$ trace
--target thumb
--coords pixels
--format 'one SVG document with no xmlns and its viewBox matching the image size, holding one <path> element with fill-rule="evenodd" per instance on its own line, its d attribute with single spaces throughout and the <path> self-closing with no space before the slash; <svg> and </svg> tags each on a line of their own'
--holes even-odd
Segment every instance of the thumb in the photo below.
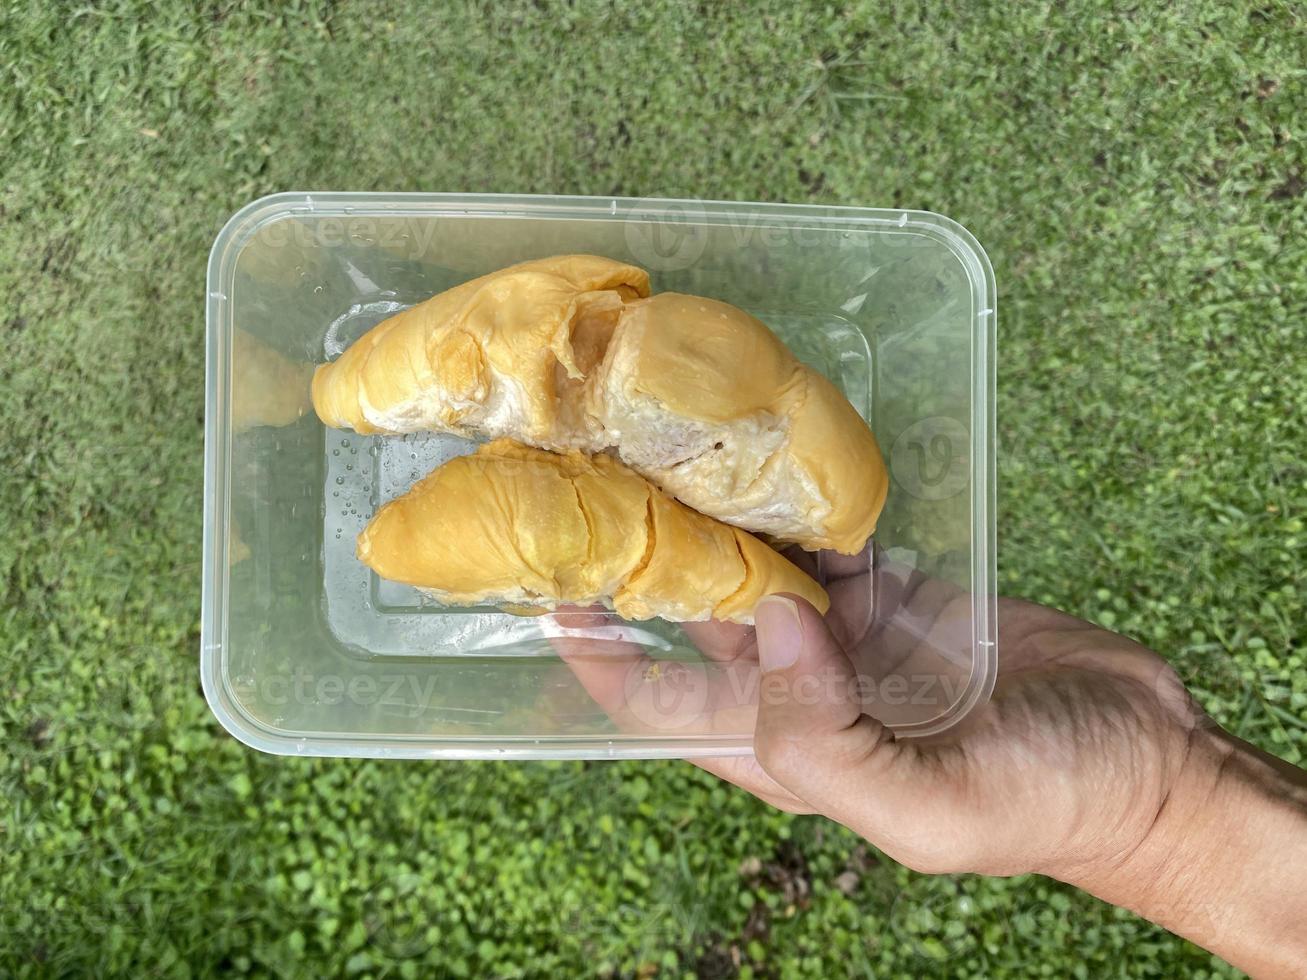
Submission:
<svg viewBox="0 0 1307 980">
<path fill-rule="evenodd" d="M 880 723 L 862 712 L 862 688 L 853 665 L 817 610 L 801 597 L 785 594 L 763 597 L 755 611 L 756 633 L 762 674 L 754 746 L 755 755 L 763 769 L 782 786 L 817 810 L 866 835 L 868 819 L 884 802 L 869 795 L 884 790 L 886 782 L 902 779 L 903 772 L 889 773 L 903 749 Z"/>
</svg>

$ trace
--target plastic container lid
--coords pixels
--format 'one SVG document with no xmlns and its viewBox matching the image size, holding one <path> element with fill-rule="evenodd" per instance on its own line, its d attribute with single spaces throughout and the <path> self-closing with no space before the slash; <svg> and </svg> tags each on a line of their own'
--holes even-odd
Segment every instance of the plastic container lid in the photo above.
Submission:
<svg viewBox="0 0 1307 980">
<path fill-rule="evenodd" d="M 206 698 L 222 725 L 245 744 L 274 753 L 337 756 L 480 758 L 652 758 L 749 753 L 755 704 L 767 692 L 747 651 L 748 637 L 663 622 L 626 623 L 613 615 L 523 618 L 488 608 L 441 608 L 409 588 L 379 579 L 353 557 L 354 539 L 375 508 L 471 443 L 445 435 L 375 437 L 324 428 L 307 402 L 310 372 L 388 315 L 468 279 L 525 259 L 574 251 L 601 254 L 649 268 L 656 289 L 696 293 L 734 303 L 763 320 L 807 363 L 827 375 L 871 424 L 888 462 L 892 483 L 872 548 L 858 559 L 819 557 L 816 576 L 829 586 L 859 675 L 855 697 L 901 736 L 937 734 L 989 697 L 996 669 L 994 475 L 995 288 L 989 260 L 968 231 L 946 217 L 914 211 L 671 200 L 496 195 L 285 193 L 254 201 L 231 218 L 214 243 L 208 267 L 205 498 L 201 672 Z"/>
</svg>

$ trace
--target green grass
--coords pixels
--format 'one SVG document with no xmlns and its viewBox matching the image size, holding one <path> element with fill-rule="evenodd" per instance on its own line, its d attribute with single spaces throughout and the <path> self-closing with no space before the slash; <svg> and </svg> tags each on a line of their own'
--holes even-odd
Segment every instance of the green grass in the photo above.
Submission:
<svg viewBox="0 0 1307 980">
<path fill-rule="evenodd" d="M 1131 633 L 1169 655 L 1224 724 L 1294 763 L 1307 753 L 1307 590 L 1304 586 L 1307 400 L 1307 159 L 1302 141 L 1307 25 L 1290 2 L 1212 0 L 1107 16 L 1098 4 L 865 3 L 846 12 L 773 0 L 750 12 L 712 3 L 347 5 L 295 8 L 165 3 L 4 4 L 0 23 L 0 798 L 0 973 L 15 974 L 278 972 L 294 975 L 730 975 L 824 976 L 1226 976 L 1229 968 L 1157 928 L 1041 879 L 925 878 L 904 872 L 823 820 L 782 816 L 682 764 L 394 764 L 271 758 L 250 753 L 217 728 L 198 691 L 203 285 L 207 248 L 230 212 L 257 195 L 283 189 L 563 192 L 851 203 L 936 209 L 965 223 L 989 249 L 1000 287 L 1000 586 Z"/>
</svg>

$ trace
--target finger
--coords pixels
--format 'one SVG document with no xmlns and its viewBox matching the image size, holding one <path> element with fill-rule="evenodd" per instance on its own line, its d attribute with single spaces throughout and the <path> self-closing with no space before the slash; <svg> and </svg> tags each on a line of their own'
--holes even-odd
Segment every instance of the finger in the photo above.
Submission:
<svg viewBox="0 0 1307 980">
<path fill-rule="evenodd" d="M 622 624 L 613 625 L 611 614 L 599 609 L 567 607 L 552 615 L 554 628 L 548 632 L 549 641 L 586 691 L 622 731 L 643 734 L 739 735 L 753 730 L 756 717 L 757 666 L 752 656 L 736 662 L 657 660 L 644 646 L 628 638 L 629 630 Z M 721 642 L 739 642 L 739 637 L 724 631 Z"/>
<path fill-rule="evenodd" d="M 652 664 L 643 647 L 622 637 L 619 630 L 603 636 L 610 617 L 599 607 L 561 607 L 552 616 L 556 629 L 549 631 L 548 638 L 551 645 L 573 672 L 590 697 L 610 716 L 623 709 L 630 673 L 646 671 Z"/>
<path fill-rule="evenodd" d="M 862 710 L 862 689 L 854 667 L 817 611 L 803 599 L 789 595 L 763 598 L 756 612 L 760 660 L 763 671 L 754 751 L 762 767 L 781 786 L 806 803 L 876 841 L 895 838 L 892 828 L 907 816 L 916 773 L 915 754 Z"/>
<path fill-rule="evenodd" d="M 874 543 L 870 541 L 855 555 L 845 555 L 832 550 L 821 551 L 816 553 L 819 580 L 828 584 L 848 577 L 867 573 L 873 565 L 876 553 Z"/>
<path fill-rule="evenodd" d="M 882 676 L 900 671 L 910 658 L 929 650 L 956 663 L 950 674 L 970 664 L 972 642 L 970 633 L 971 597 L 954 584 L 930 577 L 907 566 L 882 561 L 874 573 L 874 598 L 873 621 L 863 637 L 846 645 L 846 649 L 858 655 L 860 665 L 866 665 Z M 856 599 L 838 592 L 846 585 L 839 583 L 832 595 L 844 603 L 854 603 Z"/>
<path fill-rule="evenodd" d="M 826 586 L 832 603 L 826 621 L 842 647 L 852 649 L 874 630 L 875 609 L 872 574 L 861 574 L 837 579 Z"/>
<path fill-rule="evenodd" d="M 937 872 L 976 865 L 975 856 L 956 832 L 976 803 L 971 760 L 964 744 L 924 747 L 912 740 L 896 741 L 887 729 L 862 711 L 862 686 L 851 662 L 814 608 L 798 596 L 764 598 L 756 613 L 760 661 L 763 671 L 754 750 L 763 769 L 783 788 L 817 811 L 847 826 L 892 857 L 918 869 Z"/>
<path fill-rule="evenodd" d="M 731 734 L 752 730 L 756 719 L 756 680 L 739 681 L 740 671 L 734 671 L 730 682 L 714 683 L 704 703 L 699 704 L 687 689 L 686 676 L 654 660 L 640 644 L 602 634 L 611 626 L 610 614 L 601 607 L 562 606 L 551 616 L 557 628 L 549 633 L 549 640 L 586 692 L 623 731 L 649 732 L 676 729 L 679 734 L 721 731 Z M 753 755 L 691 759 L 695 765 L 755 795 L 773 807 L 792 813 L 812 813 L 812 808 L 779 785 L 764 772 Z M 748 666 L 756 678 L 756 664 L 753 657 L 753 629 L 737 624 L 711 621 L 682 624 L 687 634 L 710 659 L 729 663 L 747 654 Z M 666 687 L 676 684 L 683 690 L 670 693 Z"/>
<path fill-rule="evenodd" d="M 813 808 L 780 785 L 762 769 L 754 755 L 746 756 L 714 757 L 691 759 L 691 763 L 715 776 L 743 789 L 774 807 L 790 813 L 803 814 L 814 813 Z"/>
<path fill-rule="evenodd" d="M 568 629 L 579 629 L 602 626 L 609 622 L 610 614 L 608 610 L 599 605 L 584 606 L 566 604 L 557 606 L 552 615 L 552 619 L 561 627 Z"/>
<path fill-rule="evenodd" d="M 688 622 L 681 624 L 683 630 L 698 649 L 708 658 L 718 662 L 731 662 L 742 656 L 752 656 L 754 649 L 754 628 L 749 626 L 718 620 L 710 620 L 702 622 Z"/>
<path fill-rule="evenodd" d="M 794 544 L 782 550 L 782 554 L 826 589 L 831 599 L 828 621 L 840 642 L 847 647 L 862 639 L 873 627 L 873 586 L 872 563 L 877 554 L 874 545 L 870 541 L 855 555 L 844 555 L 835 551 L 807 551 Z"/>
</svg>

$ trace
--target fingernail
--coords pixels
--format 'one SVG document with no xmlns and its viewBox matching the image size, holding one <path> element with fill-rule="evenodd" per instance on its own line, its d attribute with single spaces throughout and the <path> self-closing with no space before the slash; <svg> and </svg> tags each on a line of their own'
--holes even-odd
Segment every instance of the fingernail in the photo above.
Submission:
<svg viewBox="0 0 1307 980">
<path fill-rule="evenodd" d="M 803 629 L 797 606 L 793 600 L 776 594 L 762 597 L 755 609 L 755 619 L 760 665 L 763 672 L 768 672 L 787 669 L 796 662 L 803 642 Z"/>
</svg>

